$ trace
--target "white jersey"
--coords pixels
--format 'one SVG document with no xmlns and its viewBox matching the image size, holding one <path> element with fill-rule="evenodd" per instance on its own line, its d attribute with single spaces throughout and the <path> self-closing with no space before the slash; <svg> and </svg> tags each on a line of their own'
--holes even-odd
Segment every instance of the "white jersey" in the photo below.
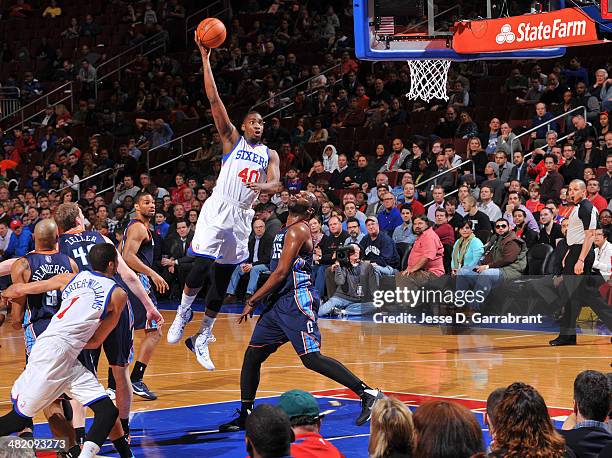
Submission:
<svg viewBox="0 0 612 458">
<path fill-rule="evenodd" d="M 61 307 L 51 320 L 46 330 L 40 335 L 34 348 L 38 346 L 44 346 L 51 341 L 56 345 L 70 347 L 70 353 L 77 356 L 93 335 L 99 324 L 106 314 L 106 308 L 113 290 L 117 286 L 114 280 L 96 272 L 80 271 L 61 292 Z"/>
<path fill-rule="evenodd" d="M 216 197 L 235 203 L 240 203 L 246 208 L 250 207 L 257 197 L 258 193 L 250 189 L 245 185 L 248 183 L 261 183 L 267 181 L 267 170 L 269 159 L 269 150 L 267 146 L 260 144 L 253 146 L 249 144 L 242 135 L 232 150 L 228 153 L 223 155 L 221 171 L 212 194 Z"/>
</svg>

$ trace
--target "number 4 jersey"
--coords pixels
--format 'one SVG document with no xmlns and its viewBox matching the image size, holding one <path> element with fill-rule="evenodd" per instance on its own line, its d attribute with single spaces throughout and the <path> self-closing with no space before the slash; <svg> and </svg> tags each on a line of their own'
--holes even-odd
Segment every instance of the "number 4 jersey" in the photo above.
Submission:
<svg viewBox="0 0 612 458">
<path fill-rule="evenodd" d="M 92 269 L 88 262 L 88 254 L 92 247 L 97 244 L 106 242 L 103 236 L 99 233 L 95 231 L 69 231 L 59 236 L 59 243 L 58 243 L 60 252 L 72 258 L 77 264 L 79 271 L 91 271 Z"/>
<path fill-rule="evenodd" d="M 232 151 L 223 156 L 223 163 L 217 183 L 210 198 L 206 200 L 198 219 L 190 251 L 194 255 L 213 259 L 222 264 L 238 264 L 248 258 L 248 239 L 251 232 L 251 224 L 254 213 L 251 207 L 257 197 L 258 193 L 248 188 L 247 183 L 262 183 L 267 181 L 267 170 L 269 159 L 268 148 L 264 145 L 260 144 L 252 146 L 241 136 Z"/>
</svg>

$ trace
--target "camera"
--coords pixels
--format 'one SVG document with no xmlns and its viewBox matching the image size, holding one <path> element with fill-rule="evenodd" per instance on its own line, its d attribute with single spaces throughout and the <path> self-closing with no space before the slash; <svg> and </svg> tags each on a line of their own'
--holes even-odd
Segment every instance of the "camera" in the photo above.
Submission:
<svg viewBox="0 0 612 458">
<path fill-rule="evenodd" d="M 341 267 L 351 268 L 352 266 L 349 258 L 355 251 L 353 246 L 352 245 L 340 247 L 336 250 L 336 259 Z"/>
</svg>

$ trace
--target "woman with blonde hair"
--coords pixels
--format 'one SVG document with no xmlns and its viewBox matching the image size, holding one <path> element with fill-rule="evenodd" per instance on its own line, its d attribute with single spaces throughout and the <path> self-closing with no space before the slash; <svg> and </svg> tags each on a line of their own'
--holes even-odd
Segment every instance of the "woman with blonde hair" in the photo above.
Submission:
<svg viewBox="0 0 612 458">
<path fill-rule="evenodd" d="M 372 410 L 370 429 L 369 454 L 370 458 L 412 458 L 412 454 L 414 435 L 414 426 L 411 412 L 405 404 L 393 397 L 389 397 L 377 401 Z"/>
</svg>

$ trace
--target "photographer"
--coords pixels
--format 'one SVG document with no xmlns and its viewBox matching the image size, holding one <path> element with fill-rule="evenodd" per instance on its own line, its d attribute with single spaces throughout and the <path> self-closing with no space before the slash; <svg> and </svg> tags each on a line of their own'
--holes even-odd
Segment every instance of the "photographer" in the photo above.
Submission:
<svg viewBox="0 0 612 458">
<path fill-rule="evenodd" d="M 333 280 L 336 287 L 329 300 L 321 305 L 319 311 L 319 316 L 330 315 L 347 315 L 354 316 L 370 314 L 375 308 L 372 301 L 373 293 L 378 287 L 377 277 L 370 262 L 360 260 L 360 249 L 358 245 L 353 244 L 336 250 L 336 262 L 330 267 L 333 274 Z M 331 293 L 333 289 L 328 287 Z"/>
</svg>

